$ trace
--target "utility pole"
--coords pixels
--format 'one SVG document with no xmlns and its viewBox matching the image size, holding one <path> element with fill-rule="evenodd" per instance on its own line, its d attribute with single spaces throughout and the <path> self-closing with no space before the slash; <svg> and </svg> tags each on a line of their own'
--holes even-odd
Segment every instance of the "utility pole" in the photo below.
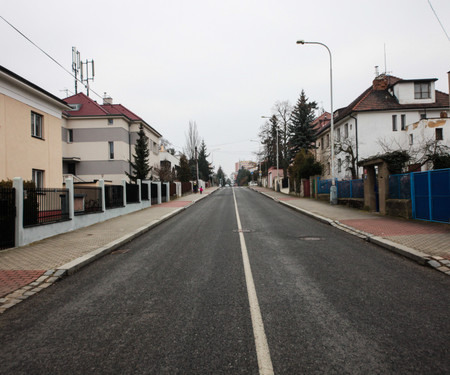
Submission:
<svg viewBox="0 0 450 375">
<path fill-rule="evenodd" d="M 199 176 L 198 159 L 198 155 L 197 146 L 195 146 L 195 151 L 196 167 L 196 173 L 197 185 L 197 189 L 199 186 Z"/>
</svg>

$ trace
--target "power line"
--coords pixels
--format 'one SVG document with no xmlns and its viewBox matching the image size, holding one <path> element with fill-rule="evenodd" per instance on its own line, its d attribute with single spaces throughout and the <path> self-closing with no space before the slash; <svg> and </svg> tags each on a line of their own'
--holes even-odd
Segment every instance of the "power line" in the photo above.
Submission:
<svg viewBox="0 0 450 375">
<path fill-rule="evenodd" d="M 431 0 L 428 0 L 428 2 L 433 12 L 441 27 L 447 37 L 450 43 L 450 38 L 445 29 L 439 18 L 432 5 L 430 1 Z"/>
<path fill-rule="evenodd" d="M 27 36 L 2 16 L 0 14 L 0 18 L 5 22 L 18 33 L 43 53 L 60 67 L 73 78 L 75 78 L 75 79 L 86 87 L 87 86 L 75 76 L 60 63 L 54 58 L 35 43 Z M 102 98 L 103 97 L 94 91 L 94 90 L 90 89 L 90 91 L 91 91 L 100 98 Z"/>
</svg>

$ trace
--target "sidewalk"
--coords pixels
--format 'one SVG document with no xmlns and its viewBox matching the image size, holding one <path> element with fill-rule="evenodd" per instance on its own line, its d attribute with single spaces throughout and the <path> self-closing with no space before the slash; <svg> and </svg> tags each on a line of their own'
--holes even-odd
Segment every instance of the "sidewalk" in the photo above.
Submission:
<svg viewBox="0 0 450 375">
<path fill-rule="evenodd" d="M 436 223 L 391 217 L 347 207 L 313 199 L 286 195 L 267 188 L 255 187 L 253 189 L 283 204 L 324 222 L 339 228 L 357 236 L 414 260 L 423 265 L 429 265 L 450 276 L 450 225 L 443 223 Z"/>
<path fill-rule="evenodd" d="M 213 193 L 217 188 L 207 188 L 202 194 L 191 194 L 172 201 L 108 220 L 104 222 L 52 237 L 24 246 L 0 251 L 0 313 L 51 285 L 64 275 L 71 274 L 83 266 L 112 251 L 185 209 L 189 206 Z"/>
</svg>

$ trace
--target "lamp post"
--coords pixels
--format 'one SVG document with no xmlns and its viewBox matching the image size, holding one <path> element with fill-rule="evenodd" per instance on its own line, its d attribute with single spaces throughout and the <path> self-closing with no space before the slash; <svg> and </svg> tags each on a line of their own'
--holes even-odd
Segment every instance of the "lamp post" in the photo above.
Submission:
<svg viewBox="0 0 450 375">
<path fill-rule="evenodd" d="M 279 141 L 278 134 L 278 124 L 276 124 L 276 152 L 277 168 L 277 172 L 276 176 L 277 178 L 276 191 L 278 192 L 280 191 L 279 182 L 279 152 L 278 145 Z M 261 118 L 270 119 L 273 117 L 263 116 L 261 116 Z"/>
<path fill-rule="evenodd" d="M 330 50 L 326 44 L 319 42 L 310 42 L 302 40 L 298 40 L 296 43 L 301 45 L 308 44 L 315 44 L 320 45 L 326 48 L 329 54 L 330 64 L 330 96 L 331 118 L 330 124 L 331 138 L 331 173 L 332 185 L 330 189 L 330 204 L 337 204 L 337 189 L 335 185 L 334 160 L 334 124 L 333 101 L 333 96 L 332 73 L 332 55 Z"/>
</svg>

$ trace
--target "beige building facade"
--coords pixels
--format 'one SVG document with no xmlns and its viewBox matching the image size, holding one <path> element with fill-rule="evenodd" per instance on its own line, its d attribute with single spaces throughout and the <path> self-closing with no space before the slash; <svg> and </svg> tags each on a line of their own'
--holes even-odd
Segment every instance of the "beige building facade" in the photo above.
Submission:
<svg viewBox="0 0 450 375">
<path fill-rule="evenodd" d="M 12 179 L 19 176 L 25 180 L 33 180 L 38 187 L 61 187 L 63 179 L 62 174 L 62 156 L 61 139 L 62 111 L 69 109 L 66 103 L 39 87 L 5 68 L 0 65 L 0 180 Z"/>
</svg>

